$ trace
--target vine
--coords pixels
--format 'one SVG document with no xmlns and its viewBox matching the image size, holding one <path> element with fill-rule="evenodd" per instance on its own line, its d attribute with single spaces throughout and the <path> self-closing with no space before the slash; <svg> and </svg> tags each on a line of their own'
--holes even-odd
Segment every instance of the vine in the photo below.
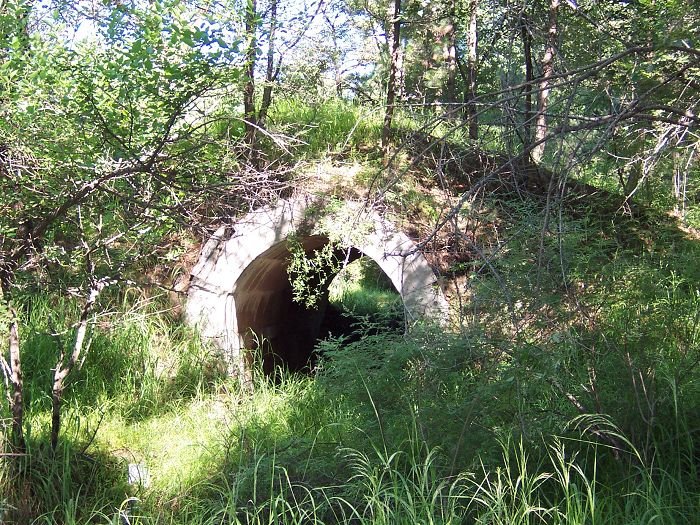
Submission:
<svg viewBox="0 0 700 525">
<path fill-rule="evenodd" d="M 338 250 L 342 247 L 337 243 L 329 242 L 319 249 L 307 252 L 297 236 L 292 235 L 287 238 L 288 249 L 290 253 L 290 260 L 287 269 L 292 290 L 294 301 L 308 308 L 317 308 L 320 300 L 325 293 L 326 286 L 343 267 L 346 261 L 337 257 Z"/>
</svg>

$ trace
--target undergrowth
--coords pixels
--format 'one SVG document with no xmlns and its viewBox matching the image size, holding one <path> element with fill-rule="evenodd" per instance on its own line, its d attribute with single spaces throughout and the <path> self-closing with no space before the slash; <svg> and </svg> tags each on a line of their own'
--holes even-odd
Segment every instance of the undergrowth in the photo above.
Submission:
<svg viewBox="0 0 700 525">
<path fill-rule="evenodd" d="M 700 510 L 697 461 L 699 295 L 697 289 L 698 247 L 670 221 L 568 217 L 546 230 L 536 209 L 522 205 L 521 209 L 494 208 L 493 213 L 520 217 L 498 231 L 508 241 L 487 266 L 474 259 L 464 287 L 471 300 L 458 327 L 412 326 L 412 331 L 378 329 L 377 317 L 362 325 L 362 316 L 392 304 L 388 288 L 366 266 L 333 292 L 333 299 L 357 314 L 359 337 L 331 337 L 319 343 L 320 360 L 313 376 L 280 371 L 272 378 L 256 372 L 253 392 L 244 391 L 229 377 L 218 355 L 176 322 L 160 301 L 124 293 L 108 297 L 103 315 L 94 319 L 88 357 L 66 392 L 60 448 L 53 454 L 48 445 L 51 370 L 61 345 L 68 344 L 78 305 L 48 296 L 32 297 L 20 314 L 26 379 L 28 457 L 0 456 L 0 511 L 6 523 L 260 524 L 264 523 L 373 524 L 453 523 L 536 524 L 693 523 Z M 129 465 L 147 474 L 139 483 L 127 483 Z"/>
<path fill-rule="evenodd" d="M 381 131 L 381 115 L 375 111 L 337 99 L 328 100 L 314 104 L 295 98 L 280 98 L 271 106 L 269 118 L 272 128 L 277 132 L 291 138 L 290 147 L 297 157 L 314 158 L 328 154 L 357 154 L 363 150 L 366 152 L 374 149 L 379 140 Z"/>
</svg>

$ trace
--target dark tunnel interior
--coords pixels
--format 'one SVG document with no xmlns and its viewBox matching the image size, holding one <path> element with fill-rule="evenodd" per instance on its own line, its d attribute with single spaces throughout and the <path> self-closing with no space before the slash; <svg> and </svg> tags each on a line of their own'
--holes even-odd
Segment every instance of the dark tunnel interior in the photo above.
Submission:
<svg viewBox="0 0 700 525">
<path fill-rule="evenodd" d="M 242 346 L 249 351 L 247 358 L 250 365 L 252 359 L 262 359 L 263 371 L 267 374 L 273 374 L 281 366 L 293 371 L 311 371 L 315 361 L 314 348 L 318 340 L 331 334 L 335 336 L 344 335 L 351 330 L 350 324 L 335 307 L 329 305 L 328 286 L 338 272 L 325 267 L 325 282 L 314 282 L 310 285 L 319 293 L 315 305 L 311 307 L 295 300 L 288 273 L 288 267 L 291 256 L 287 241 L 283 241 L 269 249 L 255 259 L 243 272 L 237 282 L 234 293 L 238 330 L 242 340 Z M 307 256 L 328 244 L 329 240 L 324 236 L 309 236 L 297 239 Z M 334 254 L 337 260 L 349 264 L 364 256 L 359 250 L 352 248 L 349 252 L 338 250 Z"/>
</svg>

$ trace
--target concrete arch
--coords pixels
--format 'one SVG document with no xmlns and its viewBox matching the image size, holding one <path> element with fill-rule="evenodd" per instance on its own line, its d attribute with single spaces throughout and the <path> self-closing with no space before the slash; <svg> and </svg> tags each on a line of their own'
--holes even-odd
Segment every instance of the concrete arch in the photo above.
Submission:
<svg viewBox="0 0 700 525">
<path fill-rule="evenodd" d="M 327 299 L 316 311 L 307 310 L 294 302 L 287 272 L 289 256 L 287 239 L 292 233 L 308 254 L 329 243 L 328 235 L 324 233 L 318 203 L 309 199 L 281 200 L 277 206 L 261 208 L 248 214 L 230 227 L 221 227 L 203 247 L 197 265 L 192 269 L 186 311 L 187 320 L 197 327 L 203 337 L 212 341 L 227 355 L 231 363 L 243 363 L 241 350 L 253 346 L 252 332 L 268 341 L 291 368 L 297 368 L 316 340 Z M 440 320 L 446 319 L 448 306 L 431 267 L 409 238 L 375 213 L 362 210 L 361 206 L 350 203 L 346 207 L 365 233 L 351 236 L 352 240 L 344 241 L 344 256 L 349 262 L 363 256 L 372 258 L 390 279 L 402 298 L 407 319 L 411 321 L 425 316 Z M 328 282 L 318 284 L 327 288 Z"/>
</svg>

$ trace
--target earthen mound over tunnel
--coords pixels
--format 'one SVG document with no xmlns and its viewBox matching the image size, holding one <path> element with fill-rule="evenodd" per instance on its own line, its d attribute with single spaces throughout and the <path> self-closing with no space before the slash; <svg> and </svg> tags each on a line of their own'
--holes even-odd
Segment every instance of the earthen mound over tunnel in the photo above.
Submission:
<svg viewBox="0 0 700 525">
<path fill-rule="evenodd" d="M 293 300 L 292 287 L 287 270 L 290 258 L 289 241 L 291 235 L 308 255 L 329 244 L 328 225 L 322 226 L 324 215 L 319 212 L 319 205 L 308 199 L 282 200 L 277 206 L 262 208 L 248 214 L 229 227 L 221 227 L 204 246 L 197 264 L 192 271 L 186 313 L 189 322 L 197 327 L 204 338 L 212 341 L 223 351 L 232 365 L 247 366 L 246 350 L 255 348 L 264 340 L 264 348 L 291 369 L 301 369 L 307 364 L 317 339 L 327 303 L 327 288 L 332 277 L 316 284 L 321 290 L 321 299 L 315 308 L 307 308 Z M 443 321 L 447 315 L 447 303 L 437 283 L 436 275 L 410 239 L 374 212 L 358 211 L 346 216 L 339 226 L 351 233 L 338 249 L 340 259 L 349 262 L 364 256 L 373 259 L 391 281 L 403 300 L 405 316 L 409 322 L 424 316 Z M 362 209 L 359 205 L 346 204 L 345 209 Z"/>
</svg>

